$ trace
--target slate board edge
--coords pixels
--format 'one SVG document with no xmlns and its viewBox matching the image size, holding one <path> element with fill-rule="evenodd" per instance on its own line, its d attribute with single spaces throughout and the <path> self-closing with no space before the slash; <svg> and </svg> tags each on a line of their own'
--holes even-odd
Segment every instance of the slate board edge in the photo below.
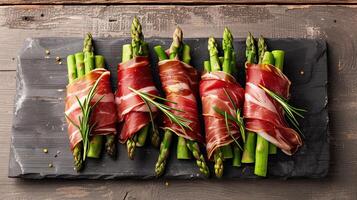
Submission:
<svg viewBox="0 0 357 200">
<path fill-rule="evenodd" d="M 13 177 L 29 179 L 41 179 L 48 178 L 71 179 L 125 179 L 129 178 L 130 179 L 135 177 L 127 176 L 115 177 L 117 176 L 112 174 L 104 175 L 83 175 L 79 174 L 75 177 L 72 175 L 61 174 L 63 175 L 43 175 L 39 173 L 31 173 L 27 174 L 19 173 L 14 172 L 21 169 L 20 164 L 16 160 L 16 154 L 12 143 L 11 142 L 10 150 L 9 173 L 9 177 Z M 19 70 L 21 69 L 20 65 L 21 65 L 19 57 L 25 50 L 25 48 L 32 39 L 28 38 L 25 43 L 23 48 L 20 53 L 18 57 L 17 73 L 16 82 L 16 90 L 17 90 L 14 101 L 15 102 L 14 115 L 16 111 L 16 103 L 21 96 L 21 92 L 23 88 L 20 79 L 21 81 Z M 328 173 L 328 167 L 326 172 L 320 176 L 316 177 L 312 176 L 306 177 L 292 177 L 295 178 L 321 178 L 325 177 Z M 163 179 L 186 179 L 189 177 L 183 176 L 176 176 L 174 177 L 167 177 Z M 323 59 L 327 59 L 327 49 L 326 41 L 322 40 L 317 40 L 325 42 L 325 50 L 324 54 L 325 58 Z M 328 144 L 329 140 L 328 136 L 330 135 L 329 127 L 329 123 L 327 125 L 327 130 L 326 135 L 327 133 Z M 328 95 L 326 98 L 326 105 L 325 109 L 328 110 Z M 136 177 L 142 179 L 150 179 L 154 177 Z M 286 179 L 289 177 L 268 177 L 271 178 L 279 178 Z M 150 38 L 153 39 L 165 39 L 163 38 Z M 17 170 L 11 170 L 14 166 Z M 327 113 L 327 120 L 329 121 L 329 117 Z M 242 179 L 238 177 L 239 178 L 230 178 L 233 179 Z M 201 39 L 199 38 L 189 38 L 192 39 Z M 256 177 L 249 177 L 247 179 L 254 178 Z M 328 91 L 327 87 L 325 87 L 325 90 Z M 326 86 L 329 84 L 326 81 Z M 33 38 L 36 39 L 41 39 L 39 38 Z M 195 178 L 190 179 L 196 179 Z M 327 72 L 328 74 L 328 69 Z M 11 139 L 12 141 L 12 136 Z"/>
</svg>

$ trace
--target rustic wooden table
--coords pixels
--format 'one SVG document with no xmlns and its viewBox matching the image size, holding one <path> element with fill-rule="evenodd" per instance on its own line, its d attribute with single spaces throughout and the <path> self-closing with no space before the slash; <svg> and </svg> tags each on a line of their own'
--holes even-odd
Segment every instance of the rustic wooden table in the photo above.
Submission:
<svg viewBox="0 0 357 200">
<path fill-rule="evenodd" d="M 82 0 L 53 0 L 49 1 L 37 0 L 31 2 L 26 0 L 0 0 L 0 71 L 0 161 L 0 199 L 198 199 L 325 199 L 357 199 L 357 124 L 355 120 L 357 116 L 357 56 L 357 10 L 356 1 L 334 0 L 292 0 L 282 1 L 285 5 L 262 5 L 266 3 L 280 3 L 275 1 L 267 0 L 250 1 L 244 0 L 229 1 L 230 5 L 222 5 L 224 0 L 205 0 L 203 5 L 191 5 L 192 0 L 183 0 L 181 5 L 103 5 L 109 3 L 121 3 L 115 0 L 101 1 L 102 5 L 49 5 L 68 3 L 81 4 Z M 15 92 L 16 56 L 25 38 L 50 36 L 77 37 L 91 31 L 95 37 L 113 37 L 128 36 L 131 19 L 136 15 L 141 19 L 146 36 L 170 36 L 176 25 L 180 25 L 185 32 L 186 37 L 207 37 L 211 35 L 220 36 L 224 26 L 229 26 L 236 37 L 245 37 L 248 30 L 257 35 L 262 34 L 266 37 L 279 38 L 321 38 L 327 40 L 328 45 L 329 77 L 329 102 L 331 162 L 329 176 L 322 180 L 245 180 L 169 181 L 159 180 L 135 181 L 131 180 L 111 181 L 87 181 L 45 180 L 33 181 L 7 178 L 8 160 L 14 98 Z M 85 3 L 92 4 L 99 1 L 92 0 Z M 131 0 L 123 3 L 144 2 Z M 164 1 L 150 0 L 151 4 Z M 243 5 L 256 3 L 260 5 Z M 210 5 L 216 2 L 221 5 Z"/>
</svg>

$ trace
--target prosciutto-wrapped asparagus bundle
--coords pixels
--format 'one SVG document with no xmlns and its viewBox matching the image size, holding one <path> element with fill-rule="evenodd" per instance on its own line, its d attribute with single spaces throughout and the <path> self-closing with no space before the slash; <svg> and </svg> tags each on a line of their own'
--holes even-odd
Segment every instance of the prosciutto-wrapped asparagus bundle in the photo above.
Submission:
<svg viewBox="0 0 357 200">
<path fill-rule="evenodd" d="M 225 28 L 223 36 L 223 42 L 224 56 L 222 64 L 219 60 L 217 45 L 213 37 L 209 38 L 208 43 L 208 47 L 210 54 L 210 61 L 205 61 L 205 73 L 202 75 L 200 85 L 200 92 L 202 103 L 202 110 L 205 122 L 206 144 L 208 159 L 215 161 L 215 173 L 217 177 L 221 177 L 223 174 L 223 160 L 235 157 L 232 165 L 239 166 L 240 160 L 240 151 L 237 142 L 241 135 L 239 125 L 234 121 L 238 116 L 243 105 L 244 97 L 244 90 L 231 74 L 236 66 L 233 45 L 233 38 L 228 28 Z M 227 117 L 233 115 L 233 119 Z"/>
<path fill-rule="evenodd" d="M 274 149 L 274 144 L 286 154 L 291 155 L 297 151 L 302 144 L 302 141 L 297 131 L 289 127 L 285 119 L 285 115 L 289 119 L 294 126 L 298 129 L 298 124 L 293 114 L 303 117 L 300 113 L 304 109 L 299 109 L 289 105 L 287 101 L 290 95 L 289 91 L 291 83 L 287 77 L 283 74 L 282 70 L 284 59 L 284 51 L 278 50 L 268 52 L 265 44 L 263 38 L 259 39 L 260 53 L 259 64 L 246 63 L 246 83 L 244 109 L 244 116 L 247 130 L 258 134 L 256 147 L 255 164 L 255 174 L 259 176 L 266 176 L 268 159 L 269 148 Z M 273 144 L 269 146 L 269 142 Z"/>
<path fill-rule="evenodd" d="M 121 125 L 120 142 L 127 144 L 128 155 L 130 159 L 134 159 L 134 153 L 135 147 L 140 147 L 144 145 L 147 137 L 148 132 L 152 130 L 152 143 L 157 147 L 159 143 L 159 137 L 155 127 L 150 127 L 151 118 L 150 111 L 155 118 L 158 109 L 154 106 L 150 110 L 141 97 L 132 90 L 132 89 L 152 95 L 158 95 L 158 91 L 155 86 L 152 78 L 148 53 L 148 48 L 147 43 L 144 42 L 144 37 L 142 33 L 141 26 L 136 16 L 133 21 L 131 29 L 132 43 L 123 46 L 123 51 L 122 62 L 118 66 L 118 85 L 116 95 L 116 100 L 118 117 L 118 121 Z"/>
<path fill-rule="evenodd" d="M 74 54 L 67 57 L 69 81 L 67 88 L 67 93 L 65 107 L 65 112 L 68 124 L 68 134 L 70 142 L 70 146 L 74 157 L 76 170 L 80 170 L 86 157 L 95 157 L 100 154 L 101 150 L 94 147 L 90 147 L 90 138 L 94 138 L 95 136 L 110 135 L 116 134 L 116 118 L 114 96 L 111 89 L 110 80 L 110 72 L 104 68 L 104 57 L 99 55 L 94 56 L 93 49 L 88 52 Z M 90 45 L 89 49 L 92 49 L 92 37 L 89 33 L 84 42 L 85 49 Z"/>
<path fill-rule="evenodd" d="M 201 134 L 198 109 L 197 104 L 199 75 L 195 68 L 189 65 L 190 57 L 190 49 L 188 45 L 183 44 L 182 40 L 183 36 L 181 28 L 176 28 L 173 37 L 173 42 L 169 50 L 167 54 L 162 49 L 160 46 L 154 47 L 160 59 L 159 66 L 159 74 L 163 89 L 165 93 L 167 101 L 165 103 L 176 117 L 176 121 L 164 115 L 163 128 L 166 131 L 160 147 L 160 152 L 155 171 L 158 176 L 162 175 L 164 171 L 168 155 L 173 133 L 179 137 L 178 141 L 177 154 L 179 159 L 188 159 L 191 155 L 189 152 L 190 150 L 200 170 L 205 176 L 209 176 L 209 170 L 205 162 L 203 154 L 201 154 L 199 144 L 204 142 L 204 138 Z M 184 122 L 182 123 L 177 123 L 178 119 Z M 170 60 L 167 55 L 168 53 Z"/>
</svg>

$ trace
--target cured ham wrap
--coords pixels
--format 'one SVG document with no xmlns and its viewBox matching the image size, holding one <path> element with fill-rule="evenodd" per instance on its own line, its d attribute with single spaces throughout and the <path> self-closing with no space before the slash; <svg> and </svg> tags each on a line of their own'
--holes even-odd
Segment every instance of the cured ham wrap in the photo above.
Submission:
<svg viewBox="0 0 357 200">
<path fill-rule="evenodd" d="M 74 158 L 74 164 L 77 171 L 81 170 L 86 157 L 99 158 L 101 151 L 103 136 L 107 137 L 106 146 L 106 150 L 109 155 L 115 155 L 116 149 L 115 141 L 116 129 L 116 117 L 114 97 L 111 89 L 110 80 L 110 72 L 104 68 L 105 64 L 103 55 L 94 55 L 93 51 L 92 36 L 88 33 L 84 41 L 84 47 L 83 51 L 67 57 L 68 74 L 69 82 L 66 92 L 65 109 L 65 113 L 68 124 L 68 134 L 70 145 Z"/>
<path fill-rule="evenodd" d="M 155 171 L 158 176 L 162 175 L 164 171 L 169 153 L 173 135 L 178 135 L 177 156 L 178 159 L 190 159 L 192 155 L 196 160 L 196 164 L 198 165 L 200 172 L 207 176 L 209 175 L 209 170 L 206 164 L 203 154 L 201 154 L 199 144 L 204 142 L 204 138 L 201 134 L 197 99 L 199 98 L 198 93 L 199 74 L 196 69 L 189 65 L 190 59 L 190 47 L 182 42 L 183 34 L 180 28 L 177 27 L 173 35 L 173 41 L 170 49 L 165 53 L 160 46 L 156 46 L 155 50 L 160 60 L 158 64 L 160 80 L 162 84 L 162 88 L 166 97 L 165 106 L 171 111 L 170 115 L 165 115 L 163 119 L 162 129 L 165 131 L 163 139 L 161 143 L 159 157 L 155 167 Z"/>
<path fill-rule="evenodd" d="M 150 121 L 149 110 L 142 99 L 130 89 L 130 87 L 136 90 L 148 93 L 154 95 L 158 95 L 158 92 L 154 84 L 151 74 L 150 65 L 149 60 L 147 56 L 139 56 L 118 65 L 118 89 L 116 95 L 116 99 L 118 118 L 119 123 L 123 123 L 121 130 L 120 138 L 120 142 L 125 143 L 128 139 L 133 137 L 139 130 L 148 125 L 149 125 Z M 157 107 L 152 107 L 151 110 L 155 115 L 157 111 Z"/>
<path fill-rule="evenodd" d="M 206 148 L 209 161 L 210 160 L 214 160 L 215 173 L 217 177 L 222 177 L 223 173 L 224 165 L 223 161 L 227 159 L 233 159 L 232 165 L 238 167 L 240 166 L 240 146 L 239 141 L 244 131 L 243 125 L 243 121 L 240 115 L 244 99 L 244 90 L 232 75 L 236 69 L 235 56 L 233 45 L 233 37 L 228 28 L 225 28 L 223 36 L 222 45 L 224 52 L 224 57 L 219 58 L 217 44 L 214 38 L 210 37 L 208 41 L 208 47 L 210 60 L 204 62 L 205 72 L 201 77 L 200 88 L 200 93 L 202 104 L 202 114 L 204 118 L 206 139 Z"/>
<path fill-rule="evenodd" d="M 244 101 L 244 89 L 237 82 L 234 77 L 222 71 L 216 71 L 203 74 L 201 79 L 200 87 L 203 115 L 205 123 L 206 145 L 208 159 L 211 159 L 216 149 L 234 143 L 234 137 L 237 141 L 241 137 L 239 127 L 234 122 L 228 131 L 227 128 L 225 118 L 222 114 L 218 113 L 215 108 L 219 108 L 219 110 L 223 111 L 232 116 L 236 116 L 237 112 L 235 106 L 241 109 Z M 232 100 L 235 105 L 232 104 L 231 100 Z"/>
<path fill-rule="evenodd" d="M 164 60 L 159 62 L 159 74 L 163 89 L 166 95 L 166 99 L 172 102 L 167 102 L 166 105 L 178 110 L 173 110 L 172 112 L 177 115 L 190 120 L 190 123 L 188 123 L 189 129 L 183 129 L 177 124 L 173 122 L 168 118 L 164 116 L 162 129 L 166 130 L 170 130 L 179 136 L 192 141 L 204 142 L 203 136 L 201 134 L 200 125 L 198 116 L 199 116 L 197 104 L 197 100 L 198 90 L 197 92 L 199 76 L 197 70 L 191 66 L 179 60 L 176 59 L 172 60 Z"/>
<path fill-rule="evenodd" d="M 118 120 L 120 127 L 119 141 L 122 143 L 126 143 L 129 158 L 133 160 L 136 147 L 142 147 L 145 143 L 148 133 L 151 132 L 151 141 L 154 146 L 159 146 L 159 136 L 154 126 L 150 126 L 157 114 L 157 108 L 151 105 L 150 108 L 148 106 L 138 94 L 133 91 L 133 89 L 138 91 L 157 96 L 159 94 L 154 84 L 150 67 L 150 63 L 148 55 L 148 46 L 144 39 L 141 26 L 136 16 L 133 21 L 131 29 L 132 43 L 124 45 L 123 48 L 122 62 L 118 66 L 118 84 L 115 98 L 116 100 Z"/>
<path fill-rule="evenodd" d="M 282 150 L 286 154 L 291 155 L 297 151 L 302 144 L 302 141 L 298 133 L 294 129 L 290 128 L 285 120 L 283 107 L 268 95 L 261 86 L 262 86 L 287 99 L 290 95 L 289 90 L 291 85 L 289 79 L 277 68 L 272 65 L 264 64 L 246 64 L 246 76 L 247 78 L 245 94 L 244 114 L 247 130 L 255 132 Z"/>
<path fill-rule="evenodd" d="M 294 115 L 302 116 L 303 109 L 299 109 L 289 105 L 287 101 L 290 95 L 290 87 L 291 83 L 287 77 L 283 74 L 284 55 L 284 51 L 280 50 L 275 50 L 271 52 L 267 51 L 267 46 L 263 37 L 260 37 L 258 41 L 258 64 L 254 64 L 256 55 L 255 44 L 253 36 L 249 34 L 246 42 L 247 46 L 246 52 L 247 60 L 245 67 L 246 69 L 246 83 L 244 108 L 243 110 L 246 128 L 248 132 L 247 140 L 244 146 L 244 149 L 242 162 L 247 163 L 255 162 L 255 166 L 254 173 L 259 176 L 266 176 L 268 163 L 268 154 L 276 154 L 276 147 L 278 147 L 286 154 L 291 155 L 296 152 L 303 143 L 297 131 L 289 127 L 285 119 L 289 119 L 292 125 L 299 131 L 298 123 Z"/>
<path fill-rule="evenodd" d="M 105 69 L 99 68 L 91 71 L 87 74 L 67 86 L 67 91 L 65 109 L 65 113 L 71 120 L 77 124 L 79 124 L 78 118 L 82 116 L 81 108 L 77 100 L 77 97 L 82 103 L 87 96 L 90 90 L 94 85 L 98 81 L 97 86 L 96 93 L 93 98 L 91 102 L 93 104 L 98 101 L 98 102 L 93 110 L 91 119 L 89 124 L 96 124 L 91 132 L 91 136 L 98 135 L 106 135 L 116 133 L 116 116 L 115 109 L 114 96 L 111 89 L 110 80 L 110 72 Z M 72 123 L 68 123 L 68 134 L 70 142 L 70 146 L 72 151 L 78 143 L 82 141 L 82 137 L 76 126 Z"/>
</svg>

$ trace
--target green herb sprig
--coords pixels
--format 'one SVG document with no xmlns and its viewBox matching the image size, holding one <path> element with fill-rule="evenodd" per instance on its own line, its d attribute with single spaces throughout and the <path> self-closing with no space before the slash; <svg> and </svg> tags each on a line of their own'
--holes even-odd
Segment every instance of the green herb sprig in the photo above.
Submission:
<svg viewBox="0 0 357 200">
<path fill-rule="evenodd" d="M 237 124 L 240 130 L 240 133 L 242 137 L 243 143 L 245 143 L 245 138 L 246 140 L 245 133 L 245 129 L 243 117 L 241 115 L 241 111 L 234 102 L 232 98 L 225 88 L 223 89 L 226 95 L 233 106 L 235 110 L 236 114 L 236 116 L 233 116 L 227 112 L 222 110 L 219 108 L 215 106 L 213 108 L 218 114 L 222 115 L 225 119 L 226 126 L 228 133 L 230 136 L 235 142 L 240 149 L 243 150 L 243 149 L 239 143 L 230 131 L 229 124 L 229 122 L 233 122 Z"/>
<path fill-rule="evenodd" d="M 152 111 L 150 105 L 150 104 L 156 107 L 168 117 L 170 121 L 180 126 L 183 132 L 186 132 L 185 128 L 191 130 L 192 132 L 192 129 L 188 124 L 192 122 L 192 121 L 183 117 L 176 115 L 171 112 L 173 109 L 173 111 L 184 112 L 184 111 L 174 108 L 168 106 L 162 103 L 160 103 L 154 100 L 154 99 L 158 99 L 163 101 L 165 102 L 169 102 L 174 104 L 178 104 L 177 103 L 161 97 L 144 92 L 139 91 L 134 89 L 130 87 L 128 87 L 128 88 L 139 96 L 149 108 L 150 115 L 152 123 L 153 123 L 153 118 Z"/>
<path fill-rule="evenodd" d="M 301 134 L 302 132 L 299 127 L 299 124 L 295 116 L 296 115 L 302 118 L 304 118 L 302 112 L 307 112 L 307 110 L 299 108 L 297 108 L 289 104 L 287 99 L 283 97 L 268 89 L 261 85 L 259 85 L 269 96 L 275 100 L 281 105 L 284 110 L 284 112 L 291 123 Z"/>
</svg>

